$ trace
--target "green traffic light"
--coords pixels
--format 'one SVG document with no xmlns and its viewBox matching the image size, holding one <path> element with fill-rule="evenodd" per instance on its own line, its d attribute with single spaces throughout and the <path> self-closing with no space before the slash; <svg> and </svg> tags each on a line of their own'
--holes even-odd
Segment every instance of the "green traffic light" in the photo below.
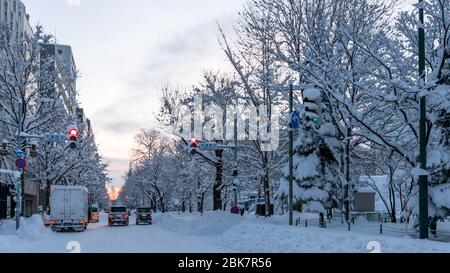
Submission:
<svg viewBox="0 0 450 273">
<path fill-rule="evenodd" d="M 319 118 L 313 118 L 312 121 L 317 124 L 319 120 L 317 119 Z"/>
</svg>

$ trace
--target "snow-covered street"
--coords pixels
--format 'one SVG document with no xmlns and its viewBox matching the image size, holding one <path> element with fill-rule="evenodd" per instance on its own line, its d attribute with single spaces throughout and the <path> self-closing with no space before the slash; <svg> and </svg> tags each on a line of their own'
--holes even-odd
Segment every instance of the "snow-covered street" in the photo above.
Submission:
<svg viewBox="0 0 450 273">
<path fill-rule="evenodd" d="M 70 252 L 78 250 L 71 247 L 74 245 L 76 249 L 79 242 L 80 251 L 89 253 L 96 252 L 126 252 L 130 253 L 151 252 L 216 252 L 221 250 L 212 244 L 204 242 L 203 238 L 192 236 L 187 236 L 166 230 L 158 225 L 135 225 L 133 217 L 128 227 L 120 226 L 108 227 L 106 214 L 102 214 L 100 223 L 96 223 L 90 224 L 87 230 L 81 233 L 74 232 L 60 233 L 54 233 L 49 228 L 37 227 L 38 222 L 35 218 L 28 221 L 36 220 L 35 223 L 29 223 L 23 230 L 31 229 L 35 231 L 26 231 L 17 236 L 12 235 L 8 236 L 3 236 L 0 232 L 0 252 L 26 252 L 41 253 L 43 252 L 58 253 Z"/>
<path fill-rule="evenodd" d="M 37 216 L 27 220 L 18 232 L 14 232 L 14 222 L 4 222 L 0 227 L 0 252 L 5 253 L 17 252 L 52 253 L 67 253 L 79 250 L 84 253 L 110 252 L 131 253 L 269 253 L 303 253 L 330 253 L 371 252 L 379 246 L 381 252 L 439 252 L 450 253 L 450 244 L 430 241 L 421 241 L 404 237 L 400 238 L 341 231 L 312 228 L 287 227 L 284 216 L 275 216 L 269 219 L 257 218 L 253 215 L 247 215 L 242 217 L 224 212 L 210 212 L 203 215 L 170 213 L 154 215 L 154 225 L 148 226 L 144 225 L 138 226 L 134 225 L 133 216 L 128 227 L 108 227 L 106 215 L 102 213 L 101 222 L 97 224 L 90 224 L 87 231 L 80 233 L 55 233 L 44 227 Z"/>
</svg>

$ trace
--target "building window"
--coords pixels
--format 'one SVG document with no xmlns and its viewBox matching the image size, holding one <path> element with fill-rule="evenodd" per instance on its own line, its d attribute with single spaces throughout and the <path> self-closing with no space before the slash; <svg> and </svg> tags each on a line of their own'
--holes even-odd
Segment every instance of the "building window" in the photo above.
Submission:
<svg viewBox="0 0 450 273">
<path fill-rule="evenodd" d="M 6 22 L 7 24 L 8 20 L 8 4 L 6 1 L 4 4 L 5 9 L 4 12 L 4 22 Z"/>
</svg>

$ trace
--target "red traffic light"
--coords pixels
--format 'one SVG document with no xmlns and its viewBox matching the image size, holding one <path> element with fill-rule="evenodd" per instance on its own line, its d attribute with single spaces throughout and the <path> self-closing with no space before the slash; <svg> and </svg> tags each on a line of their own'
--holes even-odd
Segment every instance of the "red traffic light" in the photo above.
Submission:
<svg viewBox="0 0 450 273">
<path fill-rule="evenodd" d="M 77 136 L 78 134 L 78 130 L 75 128 L 73 128 L 69 130 L 69 134 L 73 136 Z"/>
<path fill-rule="evenodd" d="M 73 127 L 69 130 L 69 140 L 70 142 L 69 147 L 72 149 L 76 149 L 77 145 L 77 137 L 79 133 L 77 128 Z"/>
<path fill-rule="evenodd" d="M 198 146 L 198 142 L 197 138 L 193 137 L 191 139 L 191 146 L 192 148 L 196 148 Z"/>
</svg>

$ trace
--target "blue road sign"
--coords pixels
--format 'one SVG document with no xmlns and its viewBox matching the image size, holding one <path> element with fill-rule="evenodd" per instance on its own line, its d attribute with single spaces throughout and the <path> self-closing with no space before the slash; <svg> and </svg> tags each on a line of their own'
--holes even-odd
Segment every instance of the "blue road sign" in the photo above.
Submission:
<svg viewBox="0 0 450 273">
<path fill-rule="evenodd" d="M 23 151 L 20 150 L 16 151 L 16 156 L 19 158 L 25 159 L 26 157 L 26 153 Z"/>
<path fill-rule="evenodd" d="M 66 135 L 56 134 L 44 134 L 44 141 L 47 142 L 52 142 L 63 143 L 65 142 L 67 138 Z"/>
<path fill-rule="evenodd" d="M 295 129 L 301 128 L 300 127 L 300 112 L 297 110 L 296 110 L 292 113 L 291 118 L 291 127 Z"/>
<path fill-rule="evenodd" d="M 207 142 L 205 143 L 201 143 L 199 144 L 199 148 L 203 150 L 217 150 L 218 148 L 218 144 L 215 142 Z"/>
</svg>

